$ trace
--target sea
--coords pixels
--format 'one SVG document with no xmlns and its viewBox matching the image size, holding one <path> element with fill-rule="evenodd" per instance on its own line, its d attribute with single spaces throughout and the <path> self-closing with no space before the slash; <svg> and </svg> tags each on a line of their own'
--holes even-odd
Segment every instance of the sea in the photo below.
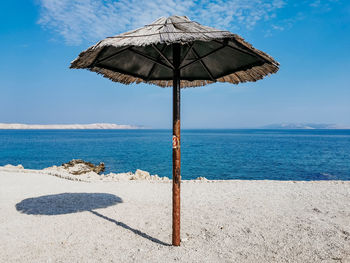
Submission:
<svg viewBox="0 0 350 263">
<path fill-rule="evenodd" d="M 232 179 L 251 180 L 350 180 L 350 130 L 273 130 L 253 129 L 215 130 L 191 130 L 183 129 L 181 135 L 181 159 L 182 163 L 181 174 L 183 179 L 194 179 L 198 177 L 206 177 L 207 179 L 226 180 Z M 106 173 L 133 172 L 138 168 L 160 176 L 172 177 L 172 130 L 158 130 L 140 129 L 138 130 L 0 130 L 0 165 L 11 164 L 15 165 L 20 164 L 29 169 L 39 169 L 68 162 L 72 159 L 81 159 L 94 163 L 104 162 L 106 166 Z"/>
</svg>

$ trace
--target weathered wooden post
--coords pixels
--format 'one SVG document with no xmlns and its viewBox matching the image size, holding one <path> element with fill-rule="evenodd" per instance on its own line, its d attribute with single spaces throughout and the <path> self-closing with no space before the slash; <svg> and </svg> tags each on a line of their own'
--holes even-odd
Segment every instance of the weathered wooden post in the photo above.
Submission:
<svg viewBox="0 0 350 263">
<path fill-rule="evenodd" d="M 172 243 L 175 247 L 180 245 L 180 195 L 181 173 L 181 161 L 180 138 L 180 68 L 179 70 L 180 62 L 180 54 L 181 48 L 180 44 L 176 43 L 172 45 L 173 51 L 173 63 L 174 67 L 173 74 L 173 135 L 172 139 L 173 157 L 173 168 L 172 172 L 173 178 L 173 226 Z"/>
</svg>

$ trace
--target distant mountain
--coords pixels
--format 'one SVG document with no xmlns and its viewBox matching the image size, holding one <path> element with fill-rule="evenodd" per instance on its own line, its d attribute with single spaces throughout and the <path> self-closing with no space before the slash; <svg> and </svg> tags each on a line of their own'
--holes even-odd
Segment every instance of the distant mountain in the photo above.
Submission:
<svg viewBox="0 0 350 263">
<path fill-rule="evenodd" d="M 14 123 L 10 124 L 6 123 L 0 123 L 0 129 L 139 129 L 142 127 L 127 125 L 122 125 L 106 123 L 82 124 L 51 124 L 47 125 L 27 124 L 22 124 Z"/>
<path fill-rule="evenodd" d="M 272 124 L 260 127 L 260 128 L 267 129 L 350 129 L 350 126 L 346 126 L 331 124 L 323 124 L 303 123 L 283 123 L 281 124 Z"/>
</svg>

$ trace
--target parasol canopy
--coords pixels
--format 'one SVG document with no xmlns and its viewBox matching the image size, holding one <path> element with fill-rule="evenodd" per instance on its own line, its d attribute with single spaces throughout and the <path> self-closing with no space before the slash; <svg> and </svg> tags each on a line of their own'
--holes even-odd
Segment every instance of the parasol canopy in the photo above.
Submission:
<svg viewBox="0 0 350 263">
<path fill-rule="evenodd" d="M 171 44 L 181 43 L 180 62 L 181 88 L 201 86 L 215 82 L 227 82 L 235 84 L 250 81 L 257 81 L 265 76 L 278 71 L 279 63 L 265 53 L 256 49 L 239 36 L 228 31 L 220 30 L 197 23 L 184 16 L 172 16 L 167 18 L 162 17 L 150 24 L 138 29 L 104 39 L 81 53 L 71 64 L 71 68 L 84 68 L 100 74 L 114 81 L 126 84 L 145 82 L 164 87 L 173 86 L 173 56 Z"/>
<path fill-rule="evenodd" d="M 180 88 L 202 86 L 216 82 L 227 82 L 235 84 L 250 81 L 256 81 L 279 70 L 279 64 L 273 58 L 244 41 L 241 37 L 230 32 L 201 25 L 184 16 L 172 16 L 167 18 L 162 17 L 150 24 L 138 29 L 102 40 L 81 53 L 71 64 L 71 68 L 83 68 L 100 74 L 116 82 L 127 84 L 144 82 L 164 87 L 173 86 L 173 135 L 172 139 L 173 163 L 172 173 L 173 177 L 173 224 L 172 245 L 180 246 L 180 195 L 181 173 L 180 128 Z"/>
</svg>

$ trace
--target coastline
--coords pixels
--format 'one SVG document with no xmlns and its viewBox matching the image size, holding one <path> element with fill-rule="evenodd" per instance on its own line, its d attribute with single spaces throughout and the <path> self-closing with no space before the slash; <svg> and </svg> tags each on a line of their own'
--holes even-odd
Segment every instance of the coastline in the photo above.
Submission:
<svg viewBox="0 0 350 263">
<path fill-rule="evenodd" d="M 65 170 L 60 166 L 53 166 L 41 169 L 25 169 L 22 164 L 14 165 L 8 164 L 0 167 L 0 172 L 9 173 L 22 173 L 30 175 L 35 174 L 50 176 L 72 181 L 92 183 L 101 182 L 129 182 L 144 181 L 154 183 L 172 183 L 171 179 L 165 176 L 161 177 L 156 174 L 152 176 L 149 172 L 138 169 L 133 173 L 131 171 L 119 173 L 104 173 L 98 174 L 94 172 L 90 172 L 77 175 Z M 338 183 L 350 183 L 350 180 L 292 180 L 254 179 L 210 179 L 210 180 L 203 176 L 192 179 L 181 179 L 181 183 L 196 183 L 200 182 L 204 183 L 235 182 L 265 182 L 308 183 L 319 183 L 323 182 Z"/>
<path fill-rule="evenodd" d="M 80 262 L 84 261 L 145 262 L 166 262 L 170 261 L 193 262 L 335 262 L 350 262 L 350 227 L 348 223 L 350 215 L 350 181 L 254 181 L 244 180 L 212 181 L 187 180 L 182 185 L 182 245 L 178 248 L 168 246 L 171 242 L 171 184 L 158 180 L 125 180 L 105 182 L 101 181 L 81 182 L 62 179 L 43 171 L 12 168 L 6 170 L 2 167 L 0 171 L 0 246 L 1 250 L 0 261 L 8 262 L 29 261 L 43 262 L 49 261 Z"/>
<path fill-rule="evenodd" d="M 143 128 L 139 126 L 129 125 L 124 125 L 109 123 L 103 123 L 81 124 L 32 124 L 10 123 L 0 123 L 0 130 L 122 130 L 139 129 L 143 129 Z"/>
</svg>

